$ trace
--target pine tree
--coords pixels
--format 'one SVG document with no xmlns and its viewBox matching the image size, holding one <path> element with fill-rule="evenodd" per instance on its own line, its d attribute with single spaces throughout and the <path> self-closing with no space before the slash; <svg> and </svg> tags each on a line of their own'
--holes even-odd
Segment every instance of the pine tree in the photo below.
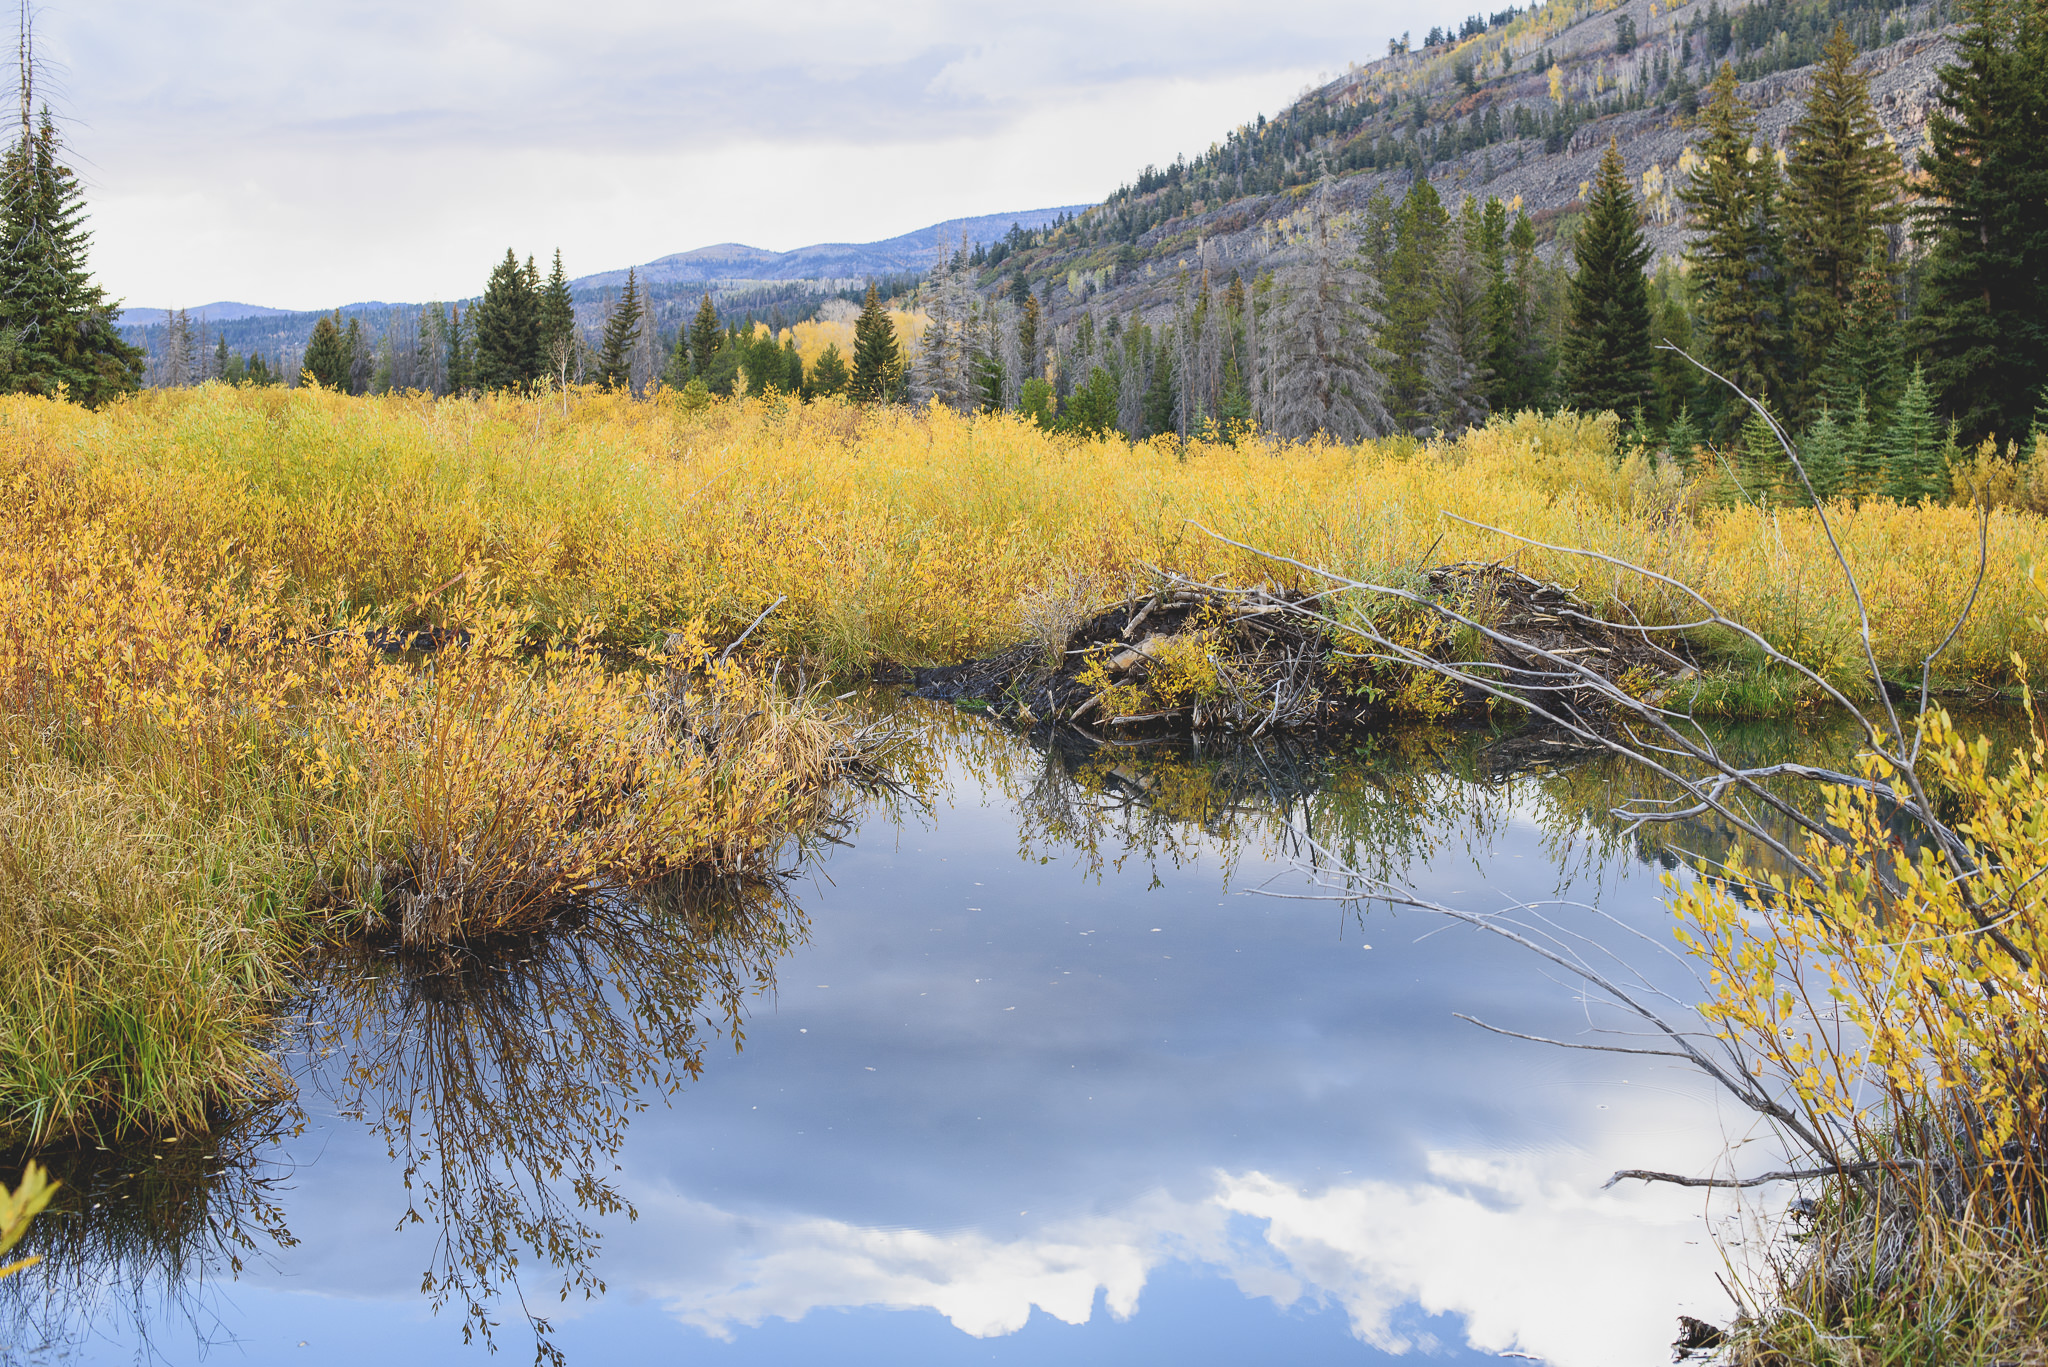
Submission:
<svg viewBox="0 0 2048 1367">
<path fill-rule="evenodd" d="M 865 403 L 887 402 L 893 400 L 897 372 L 900 366 L 900 352 L 893 325 L 882 304 L 877 287 L 871 283 L 867 288 L 862 311 L 855 323 L 855 355 L 849 393 L 855 401 Z"/>
<path fill-rule="evenodd" d="M 1279 297 L 1272 322 L 1274 344 L 1280 360 L 1268 426 L 1283 438 L 1304 439 L 1320 434 L 1336 441 L 1353 442 L 1390 431 L 1393 421 L 1382 398 L 1387 384 L 1381 369 L 1385 355 L 1372 339 L 1382 319 L 1376 308 L 1380 288 L 1359 259 L 1357 244 L 1335 219 L 1332 183 L 1327 175 L 1310 202 L 1307 234 L 1275 277 Z"/>
<path fill-rule="evenodd" d="M 470 323 L 474 352 L 474 383 L 484 390 L 523 389 L 530 385 L 539 373 L 537 318 L 538 302 L 527 271 L 521 267 L 509 247 L 503 261 L 493 268 L 483 296 L 471 309 Z"/>
<path fill-rule="evenodd" d="M 573 299 L 558 248 L 554 254 L 551 272 L 539 300 L 537 325 L 540 362 L 543 372 L 554 376 L 558 383 L 566 384 L 573 369 L 576 343 L 576 324 Z"/>
<path fill-rule="evenodd" d="M 1864 396 L 1859 393 L 1852 415 L 1844 434 L 1844 455 L 1846 471 L 1842 492 L 1859 500 L 1877 493 L 1883 482 L 1884 464 L 1869 407 Z"/>
<path fill-rule="evenodd" d="M 809 379 L 809 390 L 812 396 L 821 398 L 837 396 L 845 392 L 850 378 L 847 367 L 837 345 L 833 343 L 827 345 L 812 367 Z"/>
<path fill-rule="evenodd" d="M 687 334 L 690 360 L 693 375 L 704 376 L 709 371 L 713 357 L 720 345 L 723 336 L 717 311 L 708 292 L 703 296 Z"/>
<path fill-rule="evenodd" d="M 1427 176 L 1417 175 L 1401 203 L 1393 223 L 1393 243 L 1388 259 L 1384 307 L 1385 317 L 1379 340 L 1388 352 L 1386 404 L 1400 430 L 1425 432 L 1433 426 L 1423 372 L 1428 328 L 1436 309 L 1435 274 L 1451 230 L 1450 219 Z"/>
<path fill-rule="evenodd" d="M 1871 106 L 1867 79 L 1855 70 L 1856 48 L 1839 22 L 1816 68 L 1808 101 L 1790 131 L 1782 214 L 1793 351 L 1800 367 L 1794 407 L 1809 404 L 1848 317 L 1863 275 L 1876 263 L 1889 275 L 1886 228 L 1903 221 L 1903 170 Z"/>
<path fill-rule="evenodd" d="M 1921 335 L 1931 383 L 1971 444 L 1989 435 L 2010 436 L 2029 426 L 2031 397 L 2048 371 L 2048 143 L 2048 9 L 2040 0 L 1961 0 L 1968 23 L 1955 48 L 1958 60 L 1940 68 L 1936 107 L 1928 121 L 1930 147 L 1920 157 L 1931 201 L 1921 225 L 1930 249 L 1922 296 Z"/>
<path fill-rule="evenodd" d="M 597 366 L 598 383 L 606 390 L 632 389 L 630 358 L 640 333 L 643 310 L 635 271 L 630 269 L 624 291 L 613 307 L 607 321 Z"/>
<path fill-rule="evenodd" d="M 1466 244 L 1467 234 L 1456 234 L 1437 275 L 1438 306 L 1425 337 L 1423 374 L 1434 426 L 1439 435 L 1450 436 L 1484 423 L 1491 407 L 1487 395 L 1494 384 L 1488 363 L 1488 273 L 1483 257 L 1476 257 Z M 1485 223 L 1480 217 L 1471 236 L 1485 248 Z"/>
<path fill-rule="evenodd" d="M 321 387 L 346 393 L 351 359 L 337 309 L 332 316 L 324 316 L 316 321 L 302 359 L 302 367 Z"/>
<path fill-rule="evenodd" d="M 1578 266 L 1568 289 L 1568 322 L 1563 351 L 1563 382 L 1567 400 L 1581 411 L 1627 413 L 1651 397 L 1650 305 L 1644 267 L 1649 256 L 1628 176 L 1615 141 L 1609 140 L 1574 248 Z"/>
<path fill-rule="evenodd" d="M 1832 498 L 1843 488 L 1848 472 L 1846 435 L 1824 402 L 1800 444 L 1801 461 L 1815 496 L 1823 500 Z"/>
<path fill-rule="evenodd" d="M 1885 247 L 1876 245 L 1853 280 L 1849 302 L 1819 377 L 1819 389 L 1830 405 L 1846 412 L 1862 397 L 1880 420 L 1887 415 L 1902 380 L 1903 365 L 1894 273 Z"/>
<path fill-rule="evenodd" d="M 791 396 L 800 396 L 806 393 L 805 373 L 803 364 L 793 336 L 784 340 L 782 349 L 783 373 L 777 387 L 785 394 Z"/>
<path fill-rule="evenodd" d="M 93 407 L 138 388 L 143 378 L 146 353 L 122 340 L 115 325 L 119 308 L 92 279 L 87 263 L 90 240 L 81 188 L 73 171 L 63 163 L 61 143 L 47 108 L 32 129 L 29 125 L 31 63 L 27 60 L 24 33 L 23 124 L 19 141 L 0 160 L 0 391 L 52 395 L 62 391 L 74 401 Z"/>
<path fill-rule="evenodd" d="M 210 377 L 224 379 L 228 377 L 232 358 L 226 343 L 224 333 L 219 333 Z"/>
<path fill-rule="evenodd" d="M 1945 473 L 1941 465 L 1941 447 L 1931 394 L 1921 365 L 1916 364 L 1879 446 L 1885 478 L 1880 492 L 1903 503 L 1920 503 L 1939 496 L 1945 485 Z"/>
<path fill-rule="evenodd" d="M 1534 225 L 1525 213 L 1518 213 L 1507 237 L 1507 259 L 1503 306 L 1496 311 L 1490 366 L 1496 376 L 1494 406 L 1504 413 L 1542 407 L 1549 401 L 1555 363 L 1546 336 L 1538 293 L 1538 270 Z"/>
<path fill-rule="evenodd" d="M 1724 62 L 1712 86 L 1713 98 L 1700 117 L 1707 134 L 1699 145 L 1700 164 L 1678 195 L 1692 211 L 1695 236 L 1687 252 L 1706 364 L 1753 397 L 1780 392 L 1784 330 L 1776 164 L 1769 151 L 1754 146 L 1755 114 L 1738 96 L 1733 67 Z M 1715 416 L 1713 428 L 1724 435 L 1738 429 L 1750 409 L 1717 384 L 1704 391 L 1704 403 Z"/>
<path fill-rule="evenodd" d="M 447 350 L 445 367 L 449 394 L 462 394 L 470 391 L 476 386 L 475 369 L 475 352 L 470 320 L 465 317 L 459 304 L 452 307 L 447 339 Z"/>
<path fill-rule="evenodd" d="M 1702 436 L 1688 406 L 1681 405 L 1665 430 L 1665 449 L 1682 470 L 1690 472 L 1696 462 Z"/>
<path fill-rule="evenodd" d="M 1170 329 L 1151 350 L 1149 381 L 1145 391 L 1142 408 L 1143 436 L 1163 435 L 1177 430 L 1178 396 L 1176 391 L 1170 346 L 1163 344 L 1170 340 Z"/>
<path fill-rule="evenodd" d="M 1741 428 L 1740 447 L 1740 478 L 1742 496 L 1751 503 L 1766 506 L 1780 501 L 1782 487 L 1789 481 L 1796 481 L 1776 432 L 1762 414 L 1744 404 L 1749 416 Z"/>
</svg>

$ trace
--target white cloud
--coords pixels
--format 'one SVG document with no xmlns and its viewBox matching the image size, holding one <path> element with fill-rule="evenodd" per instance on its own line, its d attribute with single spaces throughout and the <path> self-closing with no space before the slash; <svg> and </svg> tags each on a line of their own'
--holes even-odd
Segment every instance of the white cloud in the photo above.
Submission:
<svg viewBox="0 0 2048 1367">
<path fill-rule="evenodd" d="M 542 254 L 559 244 L 574 272 L 601 270 L 724 239 L 783 249 L 821 240 L 872 240 L 952 217 L 1097 200 L 1145 164 L 1200 150 L 1235 124 L 1281 107 L 1316 71 L 1341 69 L 1417 19 L 1392 7 L 1315 0 L 1282 12 L 1248 3 L 996 6 L 796 0 L 772 6 L 681 7 L 637 1 L 573 11 L 534 0 L 298 6 L 166 0 L 146 6 L 72 0 L 44 11 L 42 47 L 59 72 L 48 84 L 87 176 L 97 236 L 95 263 L 110 290 L 139 306 L 171 306 L 224 297 L 306 308 L 370 297 L 420 299 L 473 293 L 507 243 Z"/>
<path fill-rule="evenodd" d="M 664 1244 L 691 1249 L 689 1266 L 660 1265 L 638 1249 L 623 1252 L 630 1279 L 682 1322 L 722 1338 L 772 1317 L 793 1321 L 816 1309 L 864 1307 L 935 1310 L 964 1332 L 983 1338 L 1021 1330 L 1034 1307 L 1070 1324 L 1088 1321 L 1098 1292 L 1119 1319 L 1136 1313 L 1149 1274 L 1169 1260 L 1198 1264 L 1224 1274 L 1248 1297 L 1342 1307 L 1357 1338 L 1389 1353 L 1436 1347 L 1414 1327 L 1420 1315 L 1462 1316 L 1471 1347 L 1534 1354 L 1560 1367 L 1609 1367 L 1655 1360 L 1681 1308 L 1710 1317 L 1724 1312 L 1712 1275 L 1722 1264 L 1705 1230 L 1699 1194 L 1663 1189 L 1598 1190 L 1608 1160 L 1575 1150 L 1491 1155 L 1431 1154 L 1426 1179 L 1408 1183 L 1364 1179 L 1312 1188 L 1258 1172 L 1217 1173 L 1207 1195 L 1187 1200 L 1156 1193 L 1112 1214 L 1050 1222 L 1007 1239 L 982 1232 L 871 1229 L 831 1219 L 737 1215 L 672 1194 L 635 1197 L 666 1231 L 689 1227 L 693 1236 Z M 1630 1130 L 1614 1147 L 1637 1150 L 1640 1131 Z"/>
</svg>

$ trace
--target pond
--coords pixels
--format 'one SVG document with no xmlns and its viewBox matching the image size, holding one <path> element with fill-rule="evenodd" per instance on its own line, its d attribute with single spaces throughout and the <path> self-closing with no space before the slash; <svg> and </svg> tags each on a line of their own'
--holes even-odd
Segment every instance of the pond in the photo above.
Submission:
<svg viewBox="0 0 2048 1367">
<path fill-rule="evenodd" d="M 1673 862 L 1618 834 L 1603 814 L 1618 777 L 1598 766 L 1499 766 L 1485 735 L 1416 732 L 1340 749 L 1159 747 L 1076 754 L 930 703 L 901 702 L 930 766 L 913 793 L 863 797 L 778 887 L 691 895 L 436 971 L 376 956 L 331 962 L 278 1050 L 297 1096 L 210 1146 L 165 1146 L 71 1162 L 67 1203 L 37 1236 L 47 1275 L 9 1284 L 0 1329 L 5 1361 L 438 1363 L 558 1353 L 572 1363 L 1200 1363 L 1538 1359 L 1572 1367 L 1667 1361 L 1678 1313 L 1727 1318 L 1715 1232 L 1738 1245 L 1731 1206 L 1690 1191 L 1601 1186 L 1617 1167 L 1704 1171 L 1756 1131 L 1667 1061 L 1550 1047 L 1483 1031 L 1460 1014 L 1532 1034 L 1584 1039 L 1589 1018 L 1568 987 L 1516 945 L 1431 915 L 1312 900 L 1315 861 L 1345 858 L 1460 906 L 1565 897 L 1599 905 L 1550 912 L 1566 930 L 1618 935 L 1674 983 L 1660 879 Z"/>
</svg>

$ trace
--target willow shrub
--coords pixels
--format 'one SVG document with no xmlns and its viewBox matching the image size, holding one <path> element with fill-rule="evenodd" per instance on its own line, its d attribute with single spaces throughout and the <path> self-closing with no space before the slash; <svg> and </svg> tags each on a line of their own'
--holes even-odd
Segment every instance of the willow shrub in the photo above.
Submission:
<svg viewBox="0 0 2048 1367">
<path fill-rule="evenodd" d="M 314 392 L 210 387 L 152 393 L 96 413 L 34 399 L 0 400 L 14 515 L 97 520 L 147 553 L 215 549 L 322 612 L 389 610 L 414 623 L 436 620 L 435 588 L 477 563 L 536 628 L 594 621 L 611 645 L 641 646 L 694 617 L 729 635 L 782 594 L 787 601 L 763 628 L 779 651 L 846 672 L 878 662 L 949 663 L 1033 635 L 1030 602 L 1079 581 L 1105 597 L 1139 586 L 1154 566 L 1245 581 L 1298 581 L 1299 572 L 1207 537 L 1196 524 L 1268 551 L 1369 578 L 1445 559 L 1501 559 L 1651 621 L 1674 621 L 1684 604 L 1610 568 L 1452 519 L 1487 523 L 1535 540 L 1614 554 L 1696 586 L 1830 676 L 1855 684 L 1861 659 L 1855 615 L 1815 518 L 1796 509 L 1716 508 L 1669 469 L 1617 455 L 1613 420 L 1529 415 L 1501 419 L 1450 444 L 1275 445 L 1062 438 L 1012 418 L 746 400 L 686 412 L 679 403 L 582 392 L 531 399 L 355 399 Z M 1970 509 L 1869 503 L 1834 511 L 1844 549 L 1870 596 L 1876 652 L 1887 671 L 1909 674 L 1945 632 L 1977 569 L 1978 530 Z M 1975 613 L 1940 665 L 1950 679 L 2009 685 L 2015 649 L 2030 650 L 2019 583 L 2045 535 L 2036 514 L 2000 509 L 1988 524 L 1989 573 Z"/>
<path fill-rule="evenodd" d="M 1721 876 L 1674 889 L 1680 941 L 1705 966 L 1713 993 L 1702 1013 L 1790 1102 L 1824 1165 L 1850 1174 L 1827 1183 L 1796 1248 L 1779 1259 L 1777 1287 L 1738 1337 L 1737 1362 L 2037 1361 L 2048 1348 L 2048 1223 L 2042 1212 L 2048 1193 L 2048 727 L 2027 698 L 2027 739 L 2004 749 L 1966 734 L 1940 709 L 1926 714 L 1918 772 L 1960 843 L 1905 839 L 1895 812 L 1913 801 L 1903 774 L 1866 754 L 1860 772 L 1868 787 L 1828 789 L 1825 828 L 1803 841 L 1812 877 L 1773 872 L 1735 854 Z M 2038 567 L 2029 578 L 2039 606 L 2048 606 Z"/>
<path fill-rule="evenodd" d="M 0 1122 L 0 1142 L 33 1144 L 205 1129 L 220 1110 L 277 1084 L 268 1031 L 303 949 L 319 936 L 383 936 L 415 947 L 535 930 L 562 913 L 685 875 L 759 875 L 783 842 L 819 813 L 822 792 L 843 759 L 844 727 L 732 663 L 713 663 L 693 627 L 678 633 L 674 650 L 629 670 L 599 655 L 587 630 L 538 651 L 480 571 L 436 601 L 450 627 L 429 657 L 397 650 L 373 613 L 316 621 L 281 591 L 287 577 L 228 539 L 144 550 L 112 517 L 58 505 L 63 492 L 16 478 L 17 534 L 0 542 Z"/>
</svg>

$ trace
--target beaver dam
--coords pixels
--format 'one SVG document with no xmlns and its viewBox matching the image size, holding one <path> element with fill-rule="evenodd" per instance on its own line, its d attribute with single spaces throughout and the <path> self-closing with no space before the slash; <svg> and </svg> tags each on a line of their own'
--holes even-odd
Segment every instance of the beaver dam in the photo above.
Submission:
<svg viewBox="0 0 2048 1367">
<path fill-rule="evenodd" d="M 1025 725 L 1057 723 L 1101 741 L 1135 734 L 1280 732 L 1361 728 L 1403 718 L 1434 720 L 1481 716 L 1504 701 L 1488 689 L 1430 670 L 1423 661 L 1452 665 L 1514 697 L 1536 698 L 1589 715 L 1598 711 L 1598 680 L 1643 697 L 1697 672 L 1681 641 L 1659 644 L 1648 631 L 1611 624 L 1569 590 L 1498 563 L 1464 562 L 1418 572 L 1399 596 L 1313 594 L 1265 585 L 1239 588 L 1162 572 L 1155 589 L 1069 622 L 1054 621 L 1038 638 L 960 665 L 912 671 L 916 695 L 974 705 Z"/>
</svg>

